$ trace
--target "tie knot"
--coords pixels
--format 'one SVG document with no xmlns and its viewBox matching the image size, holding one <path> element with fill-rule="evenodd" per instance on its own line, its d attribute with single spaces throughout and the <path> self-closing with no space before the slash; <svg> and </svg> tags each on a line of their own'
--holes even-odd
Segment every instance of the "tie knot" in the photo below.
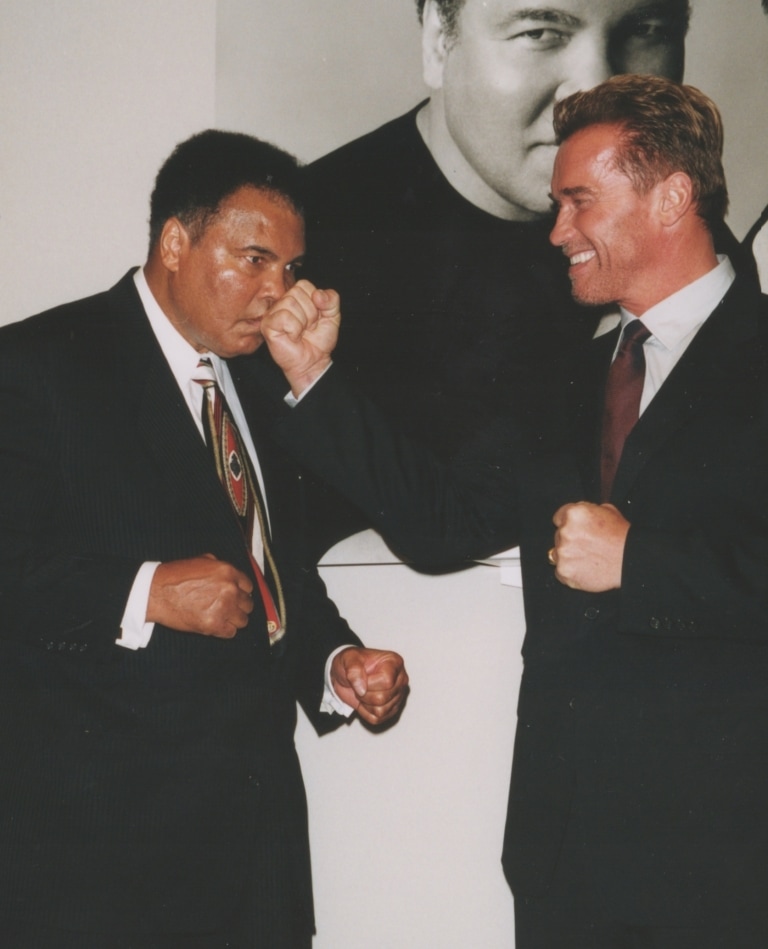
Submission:
<svg viewBox="0 0 768 949">
<path fill-rule="evenodd" d="M 642 345 L 652 334 L 639 318 L 628 322 L 624 328 L 621 340 L 620 349 L 624 351 Z"/>
<path fill-rule="evenodd" d="M 217 386 L 217 381 L 210 358 L 203 357 L 198 361 L 196 372 L 193 381 L 207 389 L 211 386 Z"/>
</svg>

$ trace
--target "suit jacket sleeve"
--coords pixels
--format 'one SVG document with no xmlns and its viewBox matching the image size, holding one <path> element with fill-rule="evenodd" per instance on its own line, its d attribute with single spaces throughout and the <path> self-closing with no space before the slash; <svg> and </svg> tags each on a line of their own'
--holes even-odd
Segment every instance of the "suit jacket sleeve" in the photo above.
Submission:
<svg viewBox="0 0 768 949">
<path fill-rule="evenodd" d="M 294 625 L 289 619 L 291 631 L 289 635 L 301 636 L 301 650 L 296 669 L 296 690 L 297 698 L 308 718 L 320 735 L 347 721 L 343 716 L 319 711 L 324 690 L 326 662 L 331 653 L 340 646 L 362 646 L 362 642 L 352 631 L 328 595 L 324 584 L 315 567 L 305 569 L 305 586 L 300 615 Z"/>
<path fill-rule="evenodd" d="M 440 566 L 483 557 L 514 546 L 518 541 L 517 472 L 524 453 L 519 430 L 512 420 L 500 418 L 487 425 L 475 439 L 445 464 L 413 441 L 398 434 L 373 404 L 350 385 L 338 369 L 333 366 L 299 405 L 291 409 L 284 404 L 285 381 L 272 364 L 264 363 L 260 384 L 273 396 L 272 435 L 295 458 L 359 508 L 402 558 L 424 565 Z"/>
<path fill-rule="evenodd" d="M 44 358 L 29 359 L 22 340 L 17 347 L 16 340 L 23 332 L 9 326 L 0 349 L 0 527 L 0 600 L 4 611 L 3 636 L 14 638 L 22 637 L 52 646 L 80 648 L 99 639 L 110 646 L 119 634 L 119 623 L 140 561 L 127 558 L 110 559 L 91 551 L 73 548 L 71 539 L 62 535 L 58 507 L 63 504 L 56 453 L 61 433 L 56 415 L 57 397 Z"/>
</svg>

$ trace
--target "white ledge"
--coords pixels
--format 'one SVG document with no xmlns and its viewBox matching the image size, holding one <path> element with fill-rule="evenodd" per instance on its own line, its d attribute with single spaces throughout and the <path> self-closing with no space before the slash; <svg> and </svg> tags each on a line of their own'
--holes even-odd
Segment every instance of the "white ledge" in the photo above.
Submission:
<svg viewBox="0 0 768 949">
<path fill-rule="evenodd" d="M 393 553 L 379 534 L 372 530 L 367 530 L 346 538 L 339 542 L 324 555 L 319 566 L 326 567 L 377 565 L 402 565 L 403 561 Z M 504 585 L 521 586 L 519 548 L 516 547 L 478 562 L 486 565 L 498 567 L 500 571 L 500 582 Z"/>
</svg>

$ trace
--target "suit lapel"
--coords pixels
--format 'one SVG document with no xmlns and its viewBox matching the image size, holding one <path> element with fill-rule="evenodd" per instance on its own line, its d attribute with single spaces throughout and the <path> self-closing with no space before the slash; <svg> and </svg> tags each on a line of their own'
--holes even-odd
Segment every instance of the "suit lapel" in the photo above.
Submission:
<svg viewBox="0 0 768 949">
<path fill-rule="evenodd" d="M 649 405 L 627 439 L 614 482 L 611 500 L 615 503 L 624 499 L 656 451 L 676 435 L 710 399 L 727 397 L 728 390 L 738 377 L 739 365 L 736 357 L 739 345 L 757 332 L 755 292 L 745 281 L 736 281 L 720 304 L 706 321 Z"/>
<path fill-rule="evenodd" d="M 605 383 L 612 356 L 618 342 L 620 326 L 593 340 L 590 345 L 587 358 L 584 363 L 584 374 L 580 388 L 582 394 L 572 426 L 573 445 L 582 481 L 586 490 L 585 499 L 596 502 L 600 496 L 600 444 Z"/>
<path fill-rule="evenodd" d="M 230 506 L 218 480 L 207 449 L 197 429 L 175 381 L 162 355 L 158 349 L 157 358 L 145 363 L 144 382 L 140 396 L 137 421 L 144 447 L 155 463 L 158 476 L 165 480 L 167 487 L 194 505 L 195 515 L 207 526 L 216 526 L 216 536 L 231 522 L 233 527 L 237 528 Z M 198 503 L 203 496 L 206 500 L 205 506 Z"/>
<path fill-rule="evenodd" d="M 185 518 L 202 540 L 200 553 L 210 550 L 246 572 L 251 570 L 241 529 L 216 474 L 212 461 L 168 364 L 158 344 L 131 280 L 130 285 L 115 299 L 115 327 L 120 336 L 121 363 L 125 395 L 135 407 L 137 440 L 160 492 L 173 499 L 174 516 Z"/>
</svg>

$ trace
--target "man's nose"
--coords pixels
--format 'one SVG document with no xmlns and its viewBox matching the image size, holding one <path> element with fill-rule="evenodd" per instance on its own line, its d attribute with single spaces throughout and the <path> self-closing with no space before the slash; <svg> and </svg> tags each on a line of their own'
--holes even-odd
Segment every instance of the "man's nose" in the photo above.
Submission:
<svg viewBox="0 0 768 949">
<path fill-rule="evenodd" d="M 558 212 L 554 226 L 549 236 L 550 242 L 557 247 L 561 247 L 566 244 L 573 231 L 573 228 L 570 222 L 570 217 L 566 209 L 561 208 Z"/>
<path fill-rule="evenodd" d="M 264 275 L 259 290 L 259 298 L 275 301 L 281 298 L 290 288 L 288 278 L 288 271 L 282 266 L 270 267 Z"/>
<path fill-rule="evenodd" d="M 614 75 L 618 70 L 612 60 L 610 37 L 601 31 L 586 31 L 574 38 L 569 46 L 562 80 L 556 94 L 558 100 L 576 92 L 590 89 Z"/>
</svg>

